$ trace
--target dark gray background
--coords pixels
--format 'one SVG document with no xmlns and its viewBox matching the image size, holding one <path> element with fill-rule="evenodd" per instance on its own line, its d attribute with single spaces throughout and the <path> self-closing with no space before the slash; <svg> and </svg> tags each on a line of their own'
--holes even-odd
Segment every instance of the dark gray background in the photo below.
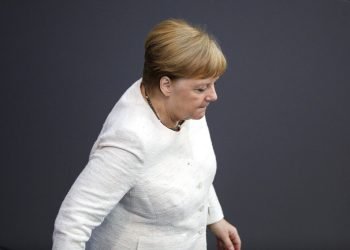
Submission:
<svg viewBox="0 0 350 250">
<path fill-rule="evenodd" d="M 218 160 L 218 169 L 215 185 L 227 219 L 238 227 L 245 249 L 350 249 L 350 194 L 350 120 L 349 116 L 350 52 L 350 1 L 212 1 L 90 1 L 1 1 L 1 132 L 0 221 L 0 245 L 15 249 L 50 249 L 53 224 L 61 202 L 75 179 L 87 162 L 89 152 L 109 111 L 127 87 L 141 76 L 143 60 L 143 44 L 145 36 L 154 24 L 168 17 L 179 17 L 203 26 L 217 37 L 229 61 L 229 68 L 218 84 L 219 101 L 210 107 L 207 115 Z M 214 238 L 209 234 L 209 249 L 215 249 Z"/>
</svg>

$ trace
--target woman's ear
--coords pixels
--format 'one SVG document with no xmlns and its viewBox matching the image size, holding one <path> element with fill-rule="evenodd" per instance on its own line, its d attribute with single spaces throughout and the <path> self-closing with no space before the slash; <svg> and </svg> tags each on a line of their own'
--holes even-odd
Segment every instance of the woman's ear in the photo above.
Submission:
<svg viewBox="0 0 350 250">
<path fill-rule="evenodd" d="M 172 91 L 172 82 L 170 78 L 166 76 L 164 76 L 160 78 L 160 91 L 166 96 L 170 96 L 170 95 Z"/>
</svg>

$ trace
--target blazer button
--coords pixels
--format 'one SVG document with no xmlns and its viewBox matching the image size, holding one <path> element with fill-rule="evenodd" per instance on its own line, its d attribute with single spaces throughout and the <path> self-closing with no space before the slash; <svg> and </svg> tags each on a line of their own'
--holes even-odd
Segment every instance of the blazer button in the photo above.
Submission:
<svg viewBox="0 0 350 250">
<path fill-rule="evenodd" d="M 198 183 L 197 188 L 200 189 L 202 188 L 202 183 L 200 183 L 202 182 Z"/>
</svg>

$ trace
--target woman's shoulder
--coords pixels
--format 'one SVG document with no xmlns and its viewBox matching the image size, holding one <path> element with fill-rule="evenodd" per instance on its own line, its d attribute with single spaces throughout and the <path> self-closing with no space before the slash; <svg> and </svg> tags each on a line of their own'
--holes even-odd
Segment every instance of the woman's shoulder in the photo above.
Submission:
<svg viewBox="0 0 350 250">
<path fill-rule="evenodd" d="M 140 85 L 141 79 L 140 79 L 130 86 L 114 106 L 108 115 L 103 125 L 100 135 L 101 136 L 106 134 L 111 135 L 116 135 L 128 138 L 137 138 L 142 144 L 142 141 L 147 139 L 148 135 L 154 131 L 155 131 L 153 127 L 154 125 L 149 112 L 147 104 L 143 98 L 140 91 Z"/>
</svg>

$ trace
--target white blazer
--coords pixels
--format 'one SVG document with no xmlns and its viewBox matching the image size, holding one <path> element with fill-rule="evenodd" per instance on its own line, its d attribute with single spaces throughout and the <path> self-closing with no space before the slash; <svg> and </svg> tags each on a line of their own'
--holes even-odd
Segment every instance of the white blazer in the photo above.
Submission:
<svg viewBox="0 0 350 250">
<path fill-rule="evenodd" d="M 142 96 L 140 89 L 141 78 L 130 87 L 116 104 L 108 116 L 98 137 L 92 148 L 88 163 L 71 188 L 63 202 L 56 219 L 53 237 L 53 250 L 100 249 L 178 250 L 206 250 L 206 226 L 223 218 L 223 213 L 212 184 L 216 170 L 216 160 L 205 118 L 185 121 L 180 131 L 176 132 L 167 128 L 160 123 Z"/>
</svg>

